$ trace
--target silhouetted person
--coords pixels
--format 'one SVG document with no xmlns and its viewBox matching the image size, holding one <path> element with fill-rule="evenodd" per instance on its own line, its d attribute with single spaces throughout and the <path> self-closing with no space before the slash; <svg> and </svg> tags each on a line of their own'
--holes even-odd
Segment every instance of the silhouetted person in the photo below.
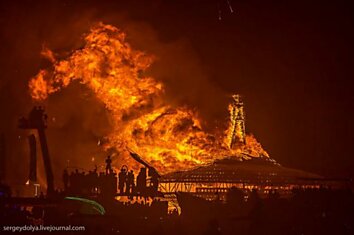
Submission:
<svg viewBox="0 0 354 235">
<path fill-rule="evenodd" d="M 271 199 L 276 200 L 280 198 L 280 195 L 276 189 L 272 189 L 269 191 L 268 198 Z"/>
<path fill-rule="evenodd" d="M 245 207 L 245 199 L 244 201 L 245 193 L 240 189 L 235 187 L 231 187 L 228 191 L 226 195 L 226 200 L 228 204 L 228 207 L 234 211 L 234 215 L 237 216 L 241 216 Z"/>
<path fill-rule="evenodd" d="M 79 177 L 79 173 L 78 169 L 75 169 L 75 171 L 71 173 L 69 178 L 70 184 L 70 189 L 71 191 L 76 193 L 77 191 L 78 193 L 78 185 L 80 184 Z"/>
<path fill-rule="evenodd" d="M 105 162 L 106 162 L 106 174 L 108 174 L 112 173 L 112 166 L 111 165 L 112 161 L 110 156 L 108 156 Z"/>
<path fill-rule="evenodd" d="M 122 167 L 119 174 L 118 173 L 118 178 L 119 182 L 118 183 L 119 191 L 122 195 L 124 192 L 124 187 L 126 183 L 127 179 L 127 173 L 125 168 L 123 167 Z"/>
<path fill-rule="evenodd" d="M 204 234 L 207 235 L 217 235 L 221 234 L 221 230 L 218 222 L 216 219 L 211 219 L 213 220 L 210 220 L 208 224 L 207 229 Z"/>
<path fill-rule="evenodd" d="M 65 191 L 67 191 L 69 182 L 69 175 L 67 170 L 65 169 L 63 173 L 63 182 Z"/>
<path fill-rule="evenodd" d="M 149 168 L 149 174 L 151 178 L 150 177 L 151 187 L 154 193 L 156 193 L 158 190 L 158 179 L 159 175 L 158 174 L 154 168 Z"/>
<path fill-rule="evenodd" d="M 126 188 L 126 193 L 128 194 L 133 193 L 134 187 L 135 186 L 134 183 L 134 174 L 132 170 L 130 172 L 129 171 L 127 175 Z"/>
<path fill-rule="evenodd" d="M 141 168 L 139 173 L 137 177 L 137 190 L 140 194 L 141 195 L 145 194 L 146 190 L 146 179 L 147 177 L 146 172 L 146 168 Z"/>
<path fill-rule="evenodd" d="M 92 192 L 92 190 L 94 186 L 94 175 L 93 171 L 90 170 L 86 176 L 85 175 L 86 187 L 85 189 L 89 192 Z"/>
<path fill-rule="evenodd" d="M 261 199 L 260 198 L 258 193 L 256 189 L 252 189 L 252 190 L 249 196 L 248 202 L 251 206 L 255 206 L 256 204 L 260 202 Z"/>
</svg>

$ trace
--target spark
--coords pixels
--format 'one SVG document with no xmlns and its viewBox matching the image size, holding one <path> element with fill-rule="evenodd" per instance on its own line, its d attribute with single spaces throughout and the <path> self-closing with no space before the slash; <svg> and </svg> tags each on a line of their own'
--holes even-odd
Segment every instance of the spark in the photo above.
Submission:
<svg viewBox="0 0 354 235">
<path fill-rule="evenodd" d="M 218 5 L 218 11 L 219 17 L 218 18 L 220 22 L 222 20 L 221 13 L 221 9 L 219 3 Z"/>
<path fill-rule="evenodd" d="M 231 13 L 233 13 L 233 9 L 229 1 L 230 0 L 227 0 L 228 5 Z"/>
<path fill-rule="evenodd" d="M 219 0 L 217 4 L 218 10 L 218 20 L 221 21 L 222 19 L 222 7 L 225 6 L 226 3 L 228 7 L 229 9 L 231 14 L 234 13 L 233 7 L 232 6 L 229 0 L 226 0 L 226 2 L 227 3 L 223 2 L 220 0 Z"/>
</svg>

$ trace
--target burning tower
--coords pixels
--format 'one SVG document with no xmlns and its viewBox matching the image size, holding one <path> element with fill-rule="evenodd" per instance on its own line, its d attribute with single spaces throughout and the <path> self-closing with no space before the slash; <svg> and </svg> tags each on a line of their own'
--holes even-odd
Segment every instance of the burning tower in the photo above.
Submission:
<svg viewBox="0 0 354 235">
<path fill-rule="evenodd" d="M 235 148 L 238 143 L 246 144 L 245 123 L 245 116 L 243 102 L 240 95 L 236 94 L 232 96 L 233 100 L 231 104 L 229 105 L 230 117 L 230 123 L 228 141 L 228 147 L 231 149 Z"/>
<path fill-rule="evenodd" d="M 180 170 L 190 169 L 205 164 L 211 164 L 214 160 L 229 156 L 239 156 L 241 152 L 253 157 L 268 156 L 262 147 L 253 136 L 245 134 L 244 115 L 243 105 L 239 95 L 234 95 L 232 103 L 229 107 L 231 119 L 225 134 L 207 132 L 203 127 L 197 113 L 188 106 L 177 106 L 168 102 L 165 98 L 165 88 L 164 84 L 149 76 L 143 76 L 145 71 L 153 62 L 154 57 L 131 47 L 127 41 L 125 33 L 111 25 L 106 25 L 101 23 L 92 27 L 90 33 L 85 36 L 85 43 L 83 47 L 60 59 L 51 58 L 53 65 L 46 69 L 42 69 L 28 82 L 32 98 L 38 101 L 46 100 L 49 95 L 67 87 L 75 80 L 88 87 L 109 112 L 112 119 L 112 127 L 105 139 L 104 149 L 120 149 L 128 147 L 139 152 L 147 162 L 153 163 L 154 167 L 162 174 Z M 128 163 L 136 164 L 129 156 L 128 151 L 124 151 L 122 155 Z"/>
</svg>

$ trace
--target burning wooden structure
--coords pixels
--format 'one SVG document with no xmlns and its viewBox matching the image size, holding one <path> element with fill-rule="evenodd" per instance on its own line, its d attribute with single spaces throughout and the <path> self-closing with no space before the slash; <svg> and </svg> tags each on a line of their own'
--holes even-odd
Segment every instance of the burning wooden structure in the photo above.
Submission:
<svg viewBox="0 0 354 235">
<path fill-rule="evenodd" d="M 45 47 L 42 53 L 54 66 L 39 71 L 37 75 L 30 80 L 29 87 L 33 99 L 39 101 L 47 99 L 52 93 L 58 92 L 68 86 L 74 81 L 78 81 L 92 91 L 100 102 L 105 106 L 112 119 L 112 128 L 108 136 L 104 136 L 104 149 L 112 148 L 121 152 L 120 158 L 124 163 L 136 164 L 129 155 L 129 151 L 120 151 L 128 147 L 138 152 L 162 174 L 188 169 L 213 162 L 216 158 L 220 159 L 229 156 L 237 156 L 242 152 L 246 152 L 250 157 L 269 156 L 253 135 L 246 135 L 245 129 L 243 104 L 239 95 L 234 95 L 229 109 L 231 116 L 229 126 L 225 125 L 225 134 L 207 132 L 197 112 L 193 109 L 186 106 L 180 107 L 170 103 L 165 96 L 165 86 L 154 77 L 144 76 L 144 72 L 152 63 L 154 57 L 143 52 L 133 49 L 126 40 L 126 34 L 119 29 L 111 25 L 106 25 L 102 23 L 94 26 L 85 38 L 85 43 L 83 47 L 74 51 L 68 57 L 59 59 L 54 57 L 55 54 Z"/>
<path fill-rule="evenodd" d="M 212 164 L 205 166 L 201 166 L 191 170 L 174 172 L 164 175 L 160 180 L 160 186 L 159 190 L 165 194 L 174 194 L 180 192 L 185 192 L 210 200 L 220 199 L 225 200 L 226 196 L 230 189 L 234 187 L 249 192 L 255 189 L 262 196 L 266 196 L 275 192 L 279 193 L 280 196 L 285 197 L 290 196 L 294 189 L 344 188 L 347 182 L 339 179 L 330 179 L 322 177 L 318 175 L 295 169 L 288 168 L 281 166 L 274 161 L 269 159 L 254 159 L 242 161 L 235 159 L 229 159 L 217 160 Z"/>
</svg>

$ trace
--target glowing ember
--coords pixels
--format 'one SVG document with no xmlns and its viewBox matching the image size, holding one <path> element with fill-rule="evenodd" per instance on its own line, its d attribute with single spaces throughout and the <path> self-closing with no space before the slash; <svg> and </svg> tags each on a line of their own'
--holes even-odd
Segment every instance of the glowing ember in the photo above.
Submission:
<svg viewBox="0 0 354 235">
<path fill-rule="evenodd" d="M 48 95 L 68 86 L 73 80 L 78 80 L 92 90 L 110 112 L 114 121 L 114 127 L 105 144 L 105 148 L 116 148 L 120 153 L 119 158 L 129 162 L 133 164 L 134 160 L 128 158 L 126 146 L 141 154 L 145 160 L 149 162 L 161 173 L 165 173 L 184 169 L 211 162 L 217 158 L 229 156 L 240 157 L 242 152 L 255 157 L 268 155 L 253 136 L 246 136 L 246 142 L 230 148 L 224 138 L 219 138 L 214 135 L 204 132 L 197 117 L 196 113 L 186 107 L 175 108 L 165 102 L 163 98 L 163 85 L 150 77 L 142 76 L 143 72 L 153 63 L 153 57 L 131 48 L 125 40 L 125 34 L 115 27 L 110 25 L 100 24 L 94 27 L 85 38 L 86 43 L 84 47 L 75 51 L 66 59 L 57 61 L 48 49 L 41 53 L 53 62 L 53 70 L 42 70 L 30 81 L 29 86 L 33 100 L 45 100 Z M 231 120 L 228 132 L 234 128 Z"/>
</svg>

